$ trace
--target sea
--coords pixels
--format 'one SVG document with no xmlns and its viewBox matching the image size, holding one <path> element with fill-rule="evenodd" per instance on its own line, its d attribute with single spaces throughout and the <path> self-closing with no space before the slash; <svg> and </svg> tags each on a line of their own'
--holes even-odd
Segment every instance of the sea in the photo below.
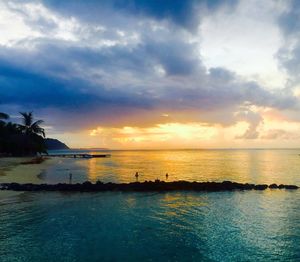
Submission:
<svg viewBox="0 0 300 262">
<path fill-rule="evenodd" d="M 300 190 L 274 190 L 268 189 L 264 191 L 201 192 L 128 193 L 114 192 L 80 193 L 32 192 L 0 192 L 0 261 L 173 261 L 300 261 Z M 72 183 L 88 181 L 119 182 L 149 181 L 157 179 L 165 181 L 185 180 L 190 181 L 222 181 L 227 180 L 246 183 L 265 184 L 294 184 L 300 186 L 300 149 L 218 149 L 213 150 L 133 150 L 123 151 L 83 150 L 53 151 L 49 154 L 77 153 L 110 154 L 108 158 L 94 158 L 86 159 L 53 157 L 41 164 L 39 172 L 31 176 L 27 170 L 37 172 L 36 166 L 11 166 L 0 173 L 0 182 L 10 181 L 21 176 L 23 181 L 45 183 L 68 183 L 72 173 Z M 17 170 L 20 174 L 16 176 L 13 170 Z M 22 177 L 22 169 L 26 175 Z M 135 177 L 137 171 L 139 176 Z"/>
</svg>

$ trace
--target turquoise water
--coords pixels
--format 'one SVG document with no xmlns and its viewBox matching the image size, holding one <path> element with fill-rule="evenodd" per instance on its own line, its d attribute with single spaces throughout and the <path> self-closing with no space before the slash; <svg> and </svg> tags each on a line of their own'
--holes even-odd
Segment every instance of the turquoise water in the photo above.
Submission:
<svg viewBox="0 0 300 262">
<path fill-rule="evenodd" d="M 299 193 L 280 191 L 274 192 L 254 192 L 193 193 L 136 194 L 112 193 L 78 194 L 36 193 L 19 195 L 10 199 L 9 203 L 1 203 L 0 230 L 0 253 L 1 261 L 275 261 L 299 261 L 300 255 L 299 200 Z"/>
<path fill-rule="evenodd" d="M 300 261 L 300 191 L 276 190 L 265 191 L 202 193 L 181 192 L 163 193 L 75 193 L 71 194 L 55 193 L 32 193 L 0 192 L 0 261 L 160 261 Z M 64 180 L 60 177 L 71 170 L 78 180 L 94 180 L 133 181 L 133 172 L 138 168 L 145 176 L 140 179 L 159 176 L 163 180 L 165 169 L 171 174 L 169 179 L 180 177 L 187 180 L 229 180 L 255 182 L 286 182 L 299 185 L 300 161 L 297 150 L 242 151 L 214 151 L 153 151 L 149 152 L 137 151 L 115 152 L 110 159 L 86 160 L 59 159 L 45 170 L 41 180 L 54 182 Z"/>
</svg>

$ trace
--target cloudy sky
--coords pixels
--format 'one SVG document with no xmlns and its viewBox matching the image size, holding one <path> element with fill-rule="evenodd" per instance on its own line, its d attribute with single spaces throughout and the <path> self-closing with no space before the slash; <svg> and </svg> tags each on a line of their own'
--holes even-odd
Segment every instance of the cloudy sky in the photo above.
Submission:
<svg viewBox="0 0 300 262">
<path fill-rule="evenodd" d="M 300 147 L 300 5 L 299 1 L 219 0 L 193 0 L 189 1 L 175 0 L 92 0 L 72 1 L 48 0 L 43 1 L 21 0 L 0 0 L 0 111 L 11 114 L 12 120 L 18 121 L 18 111 L 33 111 L 36 117 L 45 120 L 45 126 L 48 136 L 58 138 L 73 147 L 144 148 L 222 148 L 245 147 Z"/>
</svg>

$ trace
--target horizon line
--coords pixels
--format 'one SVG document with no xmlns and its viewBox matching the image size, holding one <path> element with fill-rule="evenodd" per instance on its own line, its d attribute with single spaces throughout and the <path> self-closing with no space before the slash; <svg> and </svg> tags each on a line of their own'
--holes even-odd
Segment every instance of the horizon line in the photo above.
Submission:
<svg viewBox="0 0 300 262">
<path fill-rule="evenodd" d="M 102 148 L 86 147 L 82 147 L 78 148 L 74 147 L 75 148 L 69 148 L 69 150 L 96 150 L 115 151 L 150 151 L 154 150 L 158 151 L 179 150 L 300 150 L 300 147 L 252 147 L 246 148 L 248 147 L 244 147 L 238 148 L 240 147 L 216 148 L 126 148 L 128 149 L 122 148 L 124 149 L 120 148 L 119 149 L 115 148 Z"/>
</svg>

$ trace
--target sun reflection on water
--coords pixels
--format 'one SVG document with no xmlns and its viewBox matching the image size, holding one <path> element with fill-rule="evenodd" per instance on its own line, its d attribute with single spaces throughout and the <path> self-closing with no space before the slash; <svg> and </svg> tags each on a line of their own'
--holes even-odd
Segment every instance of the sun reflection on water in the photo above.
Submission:
<svg viewBox="0 0 300 262">
<path fill-rule="evenodd" d="M 27 166 L 25 171 L 23 166 L 15 167 L 9 171 L 1 169 L 4 175 L 0 177 L 2 182 L 7 182 L 11 181 L 18 182 L 33 182 L 58 183 L 68 181 L 69 173 L 73 173 L 73 182 L 76 183 L 87 181 L 95 182 L 99 180 L 105 182 L 136 182 L 135 173 L 139 174 L 138 181 L 153 181 L 157 179 L 164 181 L 187 180 L 186 181 L 220 181 L 228 180 L 245 183 L 265 184 L 278 183 L 300 185 L 300 158 L 299 156 L 300 150 L 159 150 L 137 151 L 110 151 L 111 157 L 107 158 L 99 158 L 83 159 L 55 158 L 48 160 L 37 166 Z M 37 178 L 37 174 L 40 174 L 40 170 L 44 170 L 45 176 Z M 104 152 L 92 152 L 100 154 Z"/>
<path fill-rule="evenodd" d="M 295 150 L 286 151 L 282 150 L 186 150 L 176 151 L 112 151 L 112 158 L 94 158 L 87 160 L 80 160 L 82 166 L 86 171 L 86 179 L 94 182 L 98 180 L 106 182 L 136 182 L 135 173 L 139 173 L 138 181 L 154 180 L 156 179 L 168 181 L 180 180 L 195 181 L 217 181 L 230 180 L 239 182 L 260 183 L 277 183 L 300 184 L 300 180 L 297 174 L 300 172 L 300 158 Z M 168 177 L 165 176 L 168 172 Z"/>
</svg>

